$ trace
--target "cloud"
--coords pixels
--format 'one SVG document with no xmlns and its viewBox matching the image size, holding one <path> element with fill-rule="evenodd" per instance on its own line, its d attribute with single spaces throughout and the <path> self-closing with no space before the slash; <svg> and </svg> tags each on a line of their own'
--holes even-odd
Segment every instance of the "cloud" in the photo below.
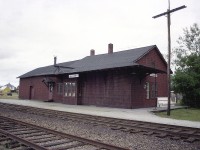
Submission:
<svg viewBox="0 0 200 150">
<path fill-rule="evenodd" d="M 0 49 L 0 63 L 1 61 L 1 60 L 6 59 L 7 59 L 13 58 L 17 55 L 9 49 L 10 50 L 6 49 Z"/>
<path fill-rule="evenodd" d="M 11 81 L 17 83 L 16 77 L 38 67 L 49 65 L 53 64 L 53 56 L 58 56 L 58 62 L 63 62 L 82 58 L 90 54 L 89 53 L 90 49 L 96 49 L 96 54 L 107 53 L 107 44 L 110 42 L 114 44 L 114 51 L 124 50 L 131 48 L 156 44 L 163 54 L 167 49 L 167 34 L 166 17 L 162 17 L 158 19 L 152 19 L 152 16 L 166 11 L 168 5 L 167 1 L 154 0 L 153 2 L 148 0 L 135 1 L 131 0 L 101 0 L 97 1 L 91 0 L 34 0 L 30 1 L 24 0 L 0 0 L 0 64 L 3 64 L 0 69 L 0 82 L 6 84 L 6 82 Z M 172 43 L 173 47 L 177 38 L 182 32 L 182 28 L 191 25 L 195 22 L 199 23 L 200 17 L 198 13 L 200 2 L 199 0 L 185 0 L 181 1 L 177 0 L 173 0 L 170 7 L 174 8 L 185 4 L 189 7 L 183 11 L 177 12 L 172 15 Z"/>
</svg>

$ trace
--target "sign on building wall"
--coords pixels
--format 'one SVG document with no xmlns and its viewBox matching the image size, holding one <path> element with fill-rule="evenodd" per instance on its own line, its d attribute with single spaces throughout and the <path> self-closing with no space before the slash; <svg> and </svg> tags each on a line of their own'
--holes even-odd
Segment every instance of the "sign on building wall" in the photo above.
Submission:
<svg viewBox="0 0 200 150">
<path fill-rule="evenodd" d="M 153 74 L 150 74 L 151 77 L 157 77 L 157 74 L 151 73 Z"/>
<path fill-rule="evenodd" d="M 68 78 L 78 78 L 79 76 L 79 74 L 72 74 L 68 76 L 70 77 Z"/>
</svg>

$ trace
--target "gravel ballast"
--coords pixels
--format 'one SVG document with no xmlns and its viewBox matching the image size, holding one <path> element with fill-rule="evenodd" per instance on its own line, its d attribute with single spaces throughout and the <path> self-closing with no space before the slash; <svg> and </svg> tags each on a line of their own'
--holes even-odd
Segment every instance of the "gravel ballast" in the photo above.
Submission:
<svg viewBox="0 0 200 150">
<path fill-rule="evenodd" d="M 82 137 L 94 140 L 101 141 L 105 143 L 111 144 L 130 149 L 135 150 L 135 149 L 140 150 L 161 150 L 159 149 L 166 150 L 199 150 L 200 148 L 200 142 L 188 143 L 184 142 L 180 140 L 172 140 L 169 138 L 164 138 L 164 139 L 153 136 L 150 136 L 144 135 L 140 133 L 131 133 L 120 131 L 115 130 L 111 130 L 110 128 L 103 126 L 95 126 L 91 124 L 84 123 L 76 121 L 66 120 L 65 121 L 58 118 L 52 118 L 41 116 L 30 114 L 19 112 L 20 111 L 7 110 L 0 108 L 0 113 L 2 116 L 6 116 L 15 119 L 34 124 L 62 132 Z M 87 147 L 83 147 L 83 149 L 87 149 Z M 88 149 L 90 149 L 89 146 Z"/>
</svg>

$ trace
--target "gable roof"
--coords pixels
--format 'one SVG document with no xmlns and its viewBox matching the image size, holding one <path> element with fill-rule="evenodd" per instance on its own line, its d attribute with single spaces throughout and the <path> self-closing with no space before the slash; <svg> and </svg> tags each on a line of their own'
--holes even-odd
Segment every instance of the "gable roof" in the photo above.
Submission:
<svg viewBox="0 0 200 150">
<path fill-rule="evenodd" d="M 111 54 L 105 54 L 90 56 L 88 56 L 84 58 L 79 61 L 76 61 L 72 66 L 74 69 L 75 67 L 74 72 L 78 72 L 89 71 L 106 69 L 122 67 L 137 65 L 135 62 L 137 59 L 145 53 L 146 53 L 154 46 L 147 46 L 149 47 L 144 47 L 135 49 L 127 50 L 123 51 L 115 52 Z"/>
<path fill-rule="evenodd" d="M 0 87 L 0 90 L 5 90 L 3 89 L 9 88 L 11 90 L 15 90 L 17 88 L 15 86 L 9 83 L 5 85 Z"/>
<path fill-rule="evenodd" d="M 31 71 L 20 76 L 19 77 L 19 78 L 23 78 L 35 76 L 49 75 L 68 74 L 73 73 L 77 73 L 89 71 L 102 70 L 107 69 L 124 67 L 140 65 L 136 63 L 136 61 L 145 55 L 151 50 L 154 48 L 157 48 L 156 44 L 151 46 L 143 47 L 123 51 L 115 52 L 111 54 L 104 54 L 89 56 L 79 60 L 62 63 L 60 63 L 55 66 L 54 65 L 43 67 L 38 68 Z"/>
<path fill-rule="evenodd" d="M 50 75 L 63 74 L 61 73 L 69 72 L 71 69 L 67 67 L 69 66 L 76 61 L 69 61 L 71 62 L 60 63 L 55 66 L 53 65 L 43 67 L 37 68 L 22 75 L 17 78 L 23 78 L 35 76 Z"/>
</svg>

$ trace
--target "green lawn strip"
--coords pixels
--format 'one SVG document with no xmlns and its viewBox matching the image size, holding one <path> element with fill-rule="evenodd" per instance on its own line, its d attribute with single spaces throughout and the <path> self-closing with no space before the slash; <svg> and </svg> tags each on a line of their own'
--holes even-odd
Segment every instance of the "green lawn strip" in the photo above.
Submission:
<svg viewBox="0 0 200 150">
<path fill-rule="evenodd" d="M 1 95 L 0 94 L 0 99 L 18 99 L 18 94 L 16 93 L 12 93 L 12 96 L 8 96 L 7 94 Z"/>
<path fill-rule="evenodd" d="M 196 121 L 200 121 L 200 109 L 190 108 L 186 109 L 181 109 L 171 110 L 170 117 L 169 115 L 168 117 L 166 112 L 156 112 L 155 114 L 162 117 L 171 118 L 181 120 L 185 120 Z"/>
</svg>

